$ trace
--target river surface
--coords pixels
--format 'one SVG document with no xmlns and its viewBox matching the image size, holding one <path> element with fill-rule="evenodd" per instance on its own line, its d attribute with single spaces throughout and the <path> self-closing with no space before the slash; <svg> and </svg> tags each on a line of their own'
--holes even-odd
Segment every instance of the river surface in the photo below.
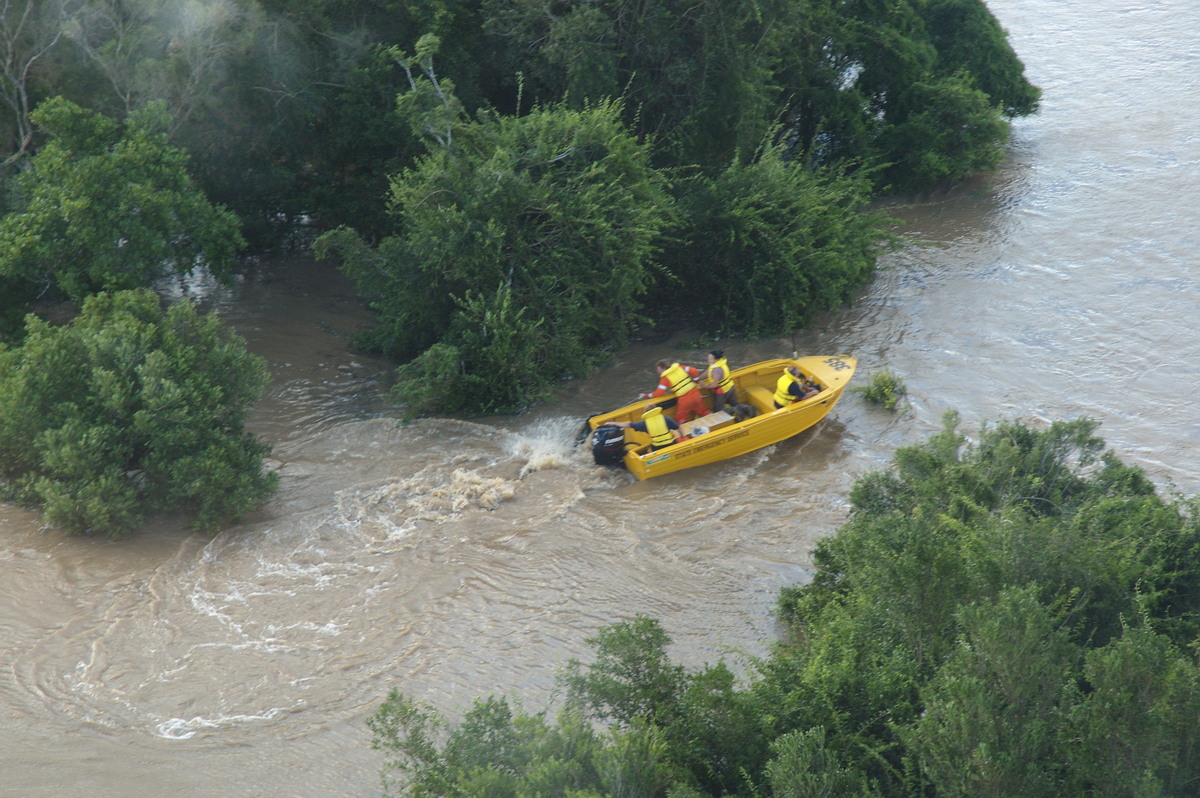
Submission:
<svg viewBox="0 0 1200 798">
<path fill-rule="evenodd" d="M 993 0 L 993 7 L 1045 98 L 1039 115 L 1017 122 L 1010 156 L 998 173 L 949 192 L 890 207 L 911 247 L 890 258 L 856 303 L 788 339 L 722 343 L 734 365 L 796 352 L 857 355 L 861 381 L 885 366 L 903 375 L 911 395 L 903 413 L 887 413 L 850 393 L 822 424 L 792 440 L 738 459 L 639 484 L 597 468 L 571 443 L 582 418 L 652 387 L 651 362 L 664 355 L 699 364 L 710 342 L 694 331 L 631 347 L 591 379 L 564 384 L 553 400 L 525 415 L 479 422 L 435 419 L 399 426 L 382 400 L 390 364 L 353 352 L 348 337 L 370 319 L 346 283 L 327 267 L 300 259 L 268 264 L 231 291 L 188 287 L 232 323 L 269 362 L 275 378 L 252 420 L 252 430 L 274 444 L 282 491 L 259 511 L 213 538 L 188 534 L 181 519 L 160 519 L 128 541 L 69 539 L 41 527 L 35 515 L 0 504 L 0 796 L 377 796 L 379 764 L 365 722 L 393 686 L 454 716 L 477 696 L 500 692 L 540 709 L 562 664 L 590 653 L 585 640 L 603 626 L 644 612 L 662 620 L 677 660 L 691 666 L 760 653 L 777 632 L 770 612 L 778 588 L 808 578 L 812 545 L 842 524 L 853 479 L 887 465 L 896 447 L 925 440 L 954 408 L 970 435 L 988 420 L 1017 419 L 1036 424 L 1086 415 L 1102 421 L 1100 433 L 1123 460 L 1142 466 L 1164 491 L 1195 495 L 1200 489 L 1200 351 L 1197 249 L 1200 237 L 1200 4 L 1192 0 Z"/>
</svg>

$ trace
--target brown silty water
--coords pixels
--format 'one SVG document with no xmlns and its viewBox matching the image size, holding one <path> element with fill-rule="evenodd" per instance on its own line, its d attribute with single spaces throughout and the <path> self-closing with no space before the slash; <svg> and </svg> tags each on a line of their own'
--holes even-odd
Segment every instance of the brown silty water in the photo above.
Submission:
<svg viewBox="0 0 1200 798">
<path fill-rule="evenodd" d="M 251 421 L 255 432 L 275 445 L 281 492 L 252 517 L 212 538 L 187 534 L 183 518 L 160 519 L 129 541 L 66 539 L 20 509 L 0 505 L 0 629 L 6 667 L 0 687 L 0 795 L 320 796 L 377 794 L 380 757 L 363 723 L 393 686 L 455 715 L 479 695 L 502 693 L 540 709 L 563 662 L 589 652 L 585 640 L 602 626 L 643 612 L 662 619 L 679 662 L 692 665 L 762 653 L 776 632 L 770 612 L 779 587 L 807 579 L 812 545 L 843 523 L 854 478 L 887 465 L 896 447 L 925 440 L 949 408 L 960 412 L 968 434 L 990 419 L 1040 423 L 1086 415 L 1102 420 L 1101 434 L 1125 461 L 1143 466 L 1162 488 L 1195 495 L 1200 479 L 1194 451 L 1200 438 L 1197 249 L 1200 161 L 1199 6 L 1180 0 L 1132 10 L 1112 0 L 1082 5 L 1035 0 L 992 4 L 1045 98 L 1040 115 L 1017 123 L 1009 159 L 997 174 L 941 194 L 890 206 L 912 246 L 889 259 L 855 304 L 786 339 L 721 342 L 733 365 L 799 352 L 858 356 L 860 381 L 884 366 L 903 375 L 911 395 L 903 413 L 887 413 L 850 394 L 819 427 L 752 455 L 643 483 L 595 466 L 573 440 L 581 419 L 651 388 L 658 356 L 700 364 L 707 344 L 699 330 L 627 349 L 603 372 L 562 386 L 553 400 L 522 416 L 481 421 L 430 419 L 399 426 L 382 398 L 391 364 L 353 352 L 348 336 L 370 320 L 347 283 L 328 267 L 302 259 L 271 263 L 229 292 L 199 283 L 185 288 L 234 324 L 270 365 L 275 379 Z"/>
</svg>

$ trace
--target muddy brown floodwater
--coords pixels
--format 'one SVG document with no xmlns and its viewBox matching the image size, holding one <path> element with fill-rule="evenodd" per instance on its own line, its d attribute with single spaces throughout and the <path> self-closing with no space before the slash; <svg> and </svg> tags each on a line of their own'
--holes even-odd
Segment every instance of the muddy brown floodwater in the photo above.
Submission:
<svg viewBox="0 0 1200 798">
<path fill-rule="evenodd" d="M 794 439 L 739 459 L 641 483 L 598 469 L 571 443 L 581 419 L 652 386 L 650 364 L 662 354 L 702 361 L 699 332 L 624 350 L 613 365 L 587 380 L 565 384 L 554 400 L 523 416 L 477 422 L 434 418 L 399 427 L 381 399 L 389 364 L 353 352 L 347 337 L 368 320 L 344 279 L 304 259 L 269 263 L 230 292 L 199 284 L 187 288 L 233 323 L 271 364 L 274 382 L 253 416 L 253 431 L 273 442 L 283 478 L 280 494 L 249 519 L 211 539 L 186 533 L 180 519 L 162 519 L 127 541 L 65 539 L 22 510 L 0 505 L 0 794 L 27 796 L 361 796 L 378 794 L 378 766 L 364 721 L 395 686 L 454 715 L 479 695 L 500 692 L 540 708 L 562 663 L 589 653 L 584 640 L 604 625 L 644 612 L 660 619 L 674 640 L 673 656 L 689 666 L 760 653 L 775 633 L 771 607 L 779 587 L 807 579 L 812 545 L 843 522 L 853 479 L 887 464 L 896 447 L 925 440 L 949 408 L 960 412 L 968 434 L 990 419 L 1040 423 L 1086 415 L 1102 420 L 1101 434 L 1124 460 L 1142 466 L 1163 489 L 1194 496 L 1200 483 L 1198 235 L 1200 228 L 1200 5 L 1191 0 L 1063 2 L 1059 0 L 1007 0 L 991 3 L 1045 97 L 1040 115 L 1017 122 L 1009 159 L 997 174 L 942 195 L 892 206 L 912 247 L 890 259 L 855 305 L 788 339 L 723 343 L 733 365 L 792 353 L 853 353 L 863 378 L 886 365 L 905 377 L 912 397 L 906 413 L 888 414 L 850 394 L 822 424 Z"/>
</svg>

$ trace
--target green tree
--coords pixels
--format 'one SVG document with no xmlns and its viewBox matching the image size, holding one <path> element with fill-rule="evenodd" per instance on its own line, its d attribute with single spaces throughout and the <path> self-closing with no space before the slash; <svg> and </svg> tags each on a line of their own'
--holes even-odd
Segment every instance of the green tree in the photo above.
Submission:
<svg viewBox="0 0 1200 798">
<path fill-rule="evenodd" d="M 1087 690 L 1079 695 L 1070 709 L 1069 719 L 1060 728 L 1061 745 L 1070 755 L 1072 779 L 1067 792 L 1103 796 L 1158 795 L 1185 795 L 1193 791 L 1200 764 L 1200 735 L 1194 722 L 1200 709 L 1200 671 L 1193 656 L 1188 656 L 1166 636 L 1158 633 L 1146 622 L 1127 627 L 1121 636 L 1102 648 L 1088 651 L 1083 673 Z"/>
<path fill-rule="evenodd" d="M 931 0 L 922 11 L 927 32 L 937 52 L 936 72 L 940 77 L 947 77 L 964 71 L 972 76 L 973 83 L 986 93 L 991 105 L 999 106 L 1007 117 L 1031 114 L 1037 109 L 1041 91 L 1025 80 L 1023 65 L 1009 44 L 1006 33 L 984 3 L 974 0 Z"/>
<path fill-rule="evenodd" d="M 399 122 L 392 99 L 404 82 L 387 53 L 413 50 L 426 33 L 446 43 L 439 54 L 440 69 L 470 116 L 485 108 L 514 116 L 557 105 L 577 110 L 619 100 L 623 122 L 647 145 L 655 166 L 698 170 L 712 178 L 736 160 L 746 160 L 768 138 L 784 146 L 788 160 L 805 165 L 870 164 L 876 185 L 918 187 L 992 164 L 1007 135 L 1006 118 L 1034 111 L 1038 98 L 1005 34 L 982 0 L 776 0 L 547 3 L 540 0 L 396 0 L 364 3 L 353 0 L 195 0 L 184 4 L 145 0 L 24 0 L 7 4 L 0 28 L 2 97 L 11 110 L 13 140 L 4 154 L 18 154 L 32 141 L 27 109 L 39 98 L 60 95 L 121 120 L 153 101 L 165 102 L 171 142 L 190 153 L 192 174 L 209 198 L 236 211 L 256 247 L 305 242 L 309 231 L 350 223 L 373 242 L 395 230 L 384 211 L 387 177 L 410 165 L 421 149 Z"/>
<path fill-rule="evenodd" d="M 777 738 L 772 744 L 772 751 L 776 756 L 767 764 L 766 771 L 772 795 L 778 798 L 833 798 L 837 796 L 870 796 L 877 795 L 862 772 L 842 766 L 837 755 L 826 748 L 826 736 L 823 728 L 818 727 L 803 731 L 794 731 Z"/>
<path fill-rule="evenodd" d="M 501 0 L 485 3 L 485 25 L 494 42 L 504 74 L 523 76 L 522 88 L 537 102 L 585 104 L 621 96 L 629 124 L 656 141 L 656 154 L 662 164 L 701 164 L 707 168 L 749 153 L 765 135 L 780 110 L 784 88 L 776 77 L 782 61 L 788 60 L 798 39 L 806 36 L 804 11 L 808 5 L 785 2 L 679 2 L 548 5 L 536 0 Z"/>
<path fill-rule="evenodd" d="M 999 161 L 1009 134 L 1007 118 L 1034 112 L 1039 91 L 1025 80 L 1021 63 L 983 0 L 904 0 L 884 3 L 873 0 L 853 0 L 841 6 L 832 47 L 840 67 L 844 94 L 857 97 L 863 118 L 850 121 L 830 113 L 827 131 L 836 139 L 851 133 L 851 150 L 857 158 L 886 167 L 877 174 L 882 186 L 896 190 L 918 189 L 993 168 Z"/>
<path fill-rule="evenodd" d="M 1126 619 L 1149 616 L 1179 645 L 1190 644 L 1198 630 L 1194 570 L 1181 565 L 1199 539 L 1195 510 L 1162 501 L 1138 469 L 1125 466 L 1104 450 L 1093 421 L 1056 422 L 1041 432 L 1012 422 L 986 428 L 970 446 L 950 415 L 945 429 L 923 445 L 898 450 L 892 470 L 865 476 L 852 488 L 852 519 L 837 535 L 819 543 L 815 556 L 818 568 L 810 585 L 784 590 L 780 604 L 795 638 L 772 658 L 757 689 L 764 691 L 763 706 L 778 707 L 780 731 L 822 725 L 830 732 L 829 744 L 848 766 L 860 766 L 887 790 L 908 795 L 904 773 L 918 762 L 941 791 L 959 794 L 985 790 L 984 758 L 997 784 L 1018 784 L 1024 762 L 1063 763 L 1073 755 L 1056 736 L 1072 706 L 1074 685 L 1084 683 L 1080 655 L 1044 658 L 1037 646 L 1048 645 L 1047 617 L 1065 645 L 1081 650 L 1107 645 L 1125 635 Z M 1074 770 L 1056 765 L 1046 781 L 1030 780 L 1031 794 L 1065 794 Z M 967 738 L 952 731 L 986 715 L 998 724 Z M 1017 697 L 1028 703 L 1017 713 Z M 934 759 L 913 758 L 921 750 Z M 898 738 L 897 729 L 916 729 Z"/>
<path fill-rule="evenodd" d="M 880 137 L 885 157 L 892 160 L 883 172 L 892 186 L 899 189 L 913 189 L 944 181 L 959 180 L 972 174 L 991 170 L 1002 161 L 1010 124 L 984 92 L 974 87 L 972 79 L 964 72 L 949 77 L 914 83 L 906 89 L 907 101 L 903 114 L 899 113 Z"/>
<path fill-rule="evenodd" d="M 630 622 L 612 625 L 601 630 L 597 636 L 585 641 L 597 648 L 596 660 L 586 667 L 575 659 L 568 665 L 565 681 L 572 701 L 581 705 L 587 715 L 628 727 L 639 721 L 648 721 L 660 726 L 669 725 L 677 719 L 687 679 L 684 669 L 672 663 L 665 650 L 670 638 L 655 619 L 640 615 Z"/>
<path fill-rule="evenodd" d="M 236 217 L 227 210 L 212 206 L 188 177 L 186 153 L 167 142 L 165 110 L 154 104 L 133 115 L 122 124 L 57 97 L 40 105 L 33 114 L 34 121 L 52 138 L 30 161 L 32 168 L 16 180 L 25 200 L 24 207 L 0 219 L 0 278 L 17 279 L 43 286 L 52 285 L 76 302 L 95 291 L 139 288 L 166 274 L 187 275 L 202 265 L 220 278 L 228 275 L 242 242 Z"/>
<path fill-rule="evenodd" d="M 1072 643 L 1062 615 L 1041 604 L 1035 588 L 1012 588 L 1004 590 L 994 603 L 969 605 L 959 611 L 960 640 L 934 677 L 922 689 L 923 713 L 902 735 L 926 779 L 933 784 L 939 796 L 963 798 L 970 796 L 1058 796 L 1064 794 L 1061 778 L 1061 750 L 1057 747 L 1056 731 L 1061 725 L 1064 704 L 1069 705 L 1071 681 L 1082 652 Z"/>
<path fill-rule="evenodd" d="M 355 55 L 368 49 L 361 35 L 332 29 L 320 8 L 297 4 L 270 12 L 275 3 L 252 0 L 195 0 L 180 4 L 147 0 L 88 0 L 69 33 L 77 63 L 59 92 L 78 103 L 121 119 L 150 103 L 162 102 L 172 143 L 189 152 L 191 173 L 208 197 L 234 210 L 243 222 L 245 233 L 259 249 L 279 245 L 295 235 L 303 214 L 320 211 L 328 197 L 317 189 L 337 186 L 335 172 L 314 151 L 318 137 L 331 132 L 322 125 L 325 109 L 341 107 L 332 99 L 355 64 Z"/>
<path fill-rule="evenodd" d="M 373 746 L 389 755 L 383 774 L 387 789 L 411 796 L 558 795 L 591 798 L 603 796 L 669 796 L 689 798 L 738 792 L 748 773 L 762 764 L 742 752 L 767 753 L 753 742 L 762 736 L 753 722 L 758 713 L 736 697 L 731 673 L 722 665 L 691 675 L 669 661 L 664 649 L 670 640 L 657 621 L 639 615 L 635 620 L 606 627 L 588 641 L 596 647 L 596 660 L 588 666 L 574 660 L 559 679 L 566 692 L 565 706 L 552 722 L 543 714 L 514 713 L 505 698 L 477 699 L 460 724 L 450 729 L 436 712 L 393 691 L 368 724 L 374 733 Z M 596 733 L 593 723 L 603 718 L 615 723 L 606 733 Z"/>
<path fill-rule="evenodd" d="M 518 409 L 557 378 L 584 373 L 603 354 L 626 339 L 650 279 L 651 260 L 658 240 L 672 220 L 672 208 L 663 177 L 649 166 L 647 150 L 624 129 L 616 102 L 580 109 L 541 107 L 520 118 L 482 113 L 475 122 L 462 119 L 450 85 L 438 80 L 432 69 L 432 49 L 419 49 L 411 92 L 400 98 L 405 117 L 430 141 L 430 152 L 392 180 L 392 201 L 400 233 L 371 248 L 349 229 L 334 230 L 317 241 L 318 256 L 338 255 L 380 316 L 379 324 L 366 340 L 370 346 L 412 362 L 401 371 L 396 394 L 417 413 L 434 406 L 443 412 L 491 412 Z"/>
<path fill-rule="evenodd" d="M 827 170 L 818 174 L 786 160 L 781 147 L 772 147 L 752 161 L 735 161 L 714 178 L 697 177 L 685 185 L 679 203 L 684 221 L 680 234 L 666 256 L 672 274 L 682 282 L 670 292 L 684 300 L 681 304 L 705 314 L 713 328 L 748 334 L 775 334 L 800 328 L 816 312 L 834 308 L 847 301 L 872 275 L 879 249 L 888 239 L 883 219 L 866 211 L 871 185 L 864 177 L 848 177 Z"/>
<path fill-rule="evenodd" d="M 97 294 L 85 300 L 81 314 L 66 326 L 54 326 L 29 315 L 24 344 L 0 352 L 0 484 L 8 498 L 41 508 L 47 521 L 69 533 L 101 532 L 115 537 L 136 530 L 147 513 L 184 509 L 192 513 L 195 528 L 214 532 L 221 523 L 245 513 L 276 488 L 277 474 L 264 471 L 263 459 L 268 450 L 244 429 L 244 416 L 269 379 L 263 361 L 247 352 L 244 343 L 213 315 L 200 315 L 188 300 L 161 311 L 158 299 L 147 290 Z"/>
<path fill-rule="evenodd" d="M 991 167 L 1009 132 L 1001 117 L 1030 113 L 1036 108 L 1037 90 L 1029 84 L 1004 32 L 981 0 L 898 0 L 812 0 L 800 3 L 777 0 L 589 4 L 551 5 L 533 0 L 497 0 L 485 4 L 484 27 L 494 39 L 499 73 L 522 76 L 530 96 L 542 103 L 623 97 L 631 126 L 655 139 L 657 164 L 698 165 L 710 176 L 735 159 L 745 159 L 774 128 L 794 159 L 824 165 L 845 161 L 907 165 L 911 168 L 873 175 L 918 186 Z M 979 95 L 952 90 L 959 80 Z M 917 128 L 942 134 L 927 140 L 916 133 Z M 964 122 L 971 124 L 970 135 L 957 134 Z M 499 108 L 514 108 L 494 98 Z"/>
</svg>

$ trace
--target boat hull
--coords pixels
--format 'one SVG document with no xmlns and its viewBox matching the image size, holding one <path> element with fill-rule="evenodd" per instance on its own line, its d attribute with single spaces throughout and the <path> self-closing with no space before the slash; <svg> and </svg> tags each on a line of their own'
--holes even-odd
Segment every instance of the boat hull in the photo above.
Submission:
<svg viewBox="0 0 1200 798">
<path fill-rule="evenodd" d="M 655 451 L 650 448 L 648 435 L 632 430 L 626 430 L 624 466 L 633 476 L 642 480 L 739 456 L 792 437 L 820 422 L 840 400 L 855 371 L 856 359 L 839 355 L 769 360 L 734 370 L 731 374 L 737 389 L 739 402 L 753 405 L 758 413 L 754 418 L 738 421 L 724 413 L 706 417 L 684 425 L 684 432 L 692 434 L 692 438 Z M 797 365 L 805 375 L 814 379 L 823 390 L 805 400 L 777 409 L 772 405 L 776 382 L 787 366 Z M 649 404 L 646 400 L 640 400 L 608 413 L 593 416 L 587 421 L 591 430 L 614 421 L 638 421 Z M 711 397 L 704 401 L 711 408 Z"/>
</svg>

